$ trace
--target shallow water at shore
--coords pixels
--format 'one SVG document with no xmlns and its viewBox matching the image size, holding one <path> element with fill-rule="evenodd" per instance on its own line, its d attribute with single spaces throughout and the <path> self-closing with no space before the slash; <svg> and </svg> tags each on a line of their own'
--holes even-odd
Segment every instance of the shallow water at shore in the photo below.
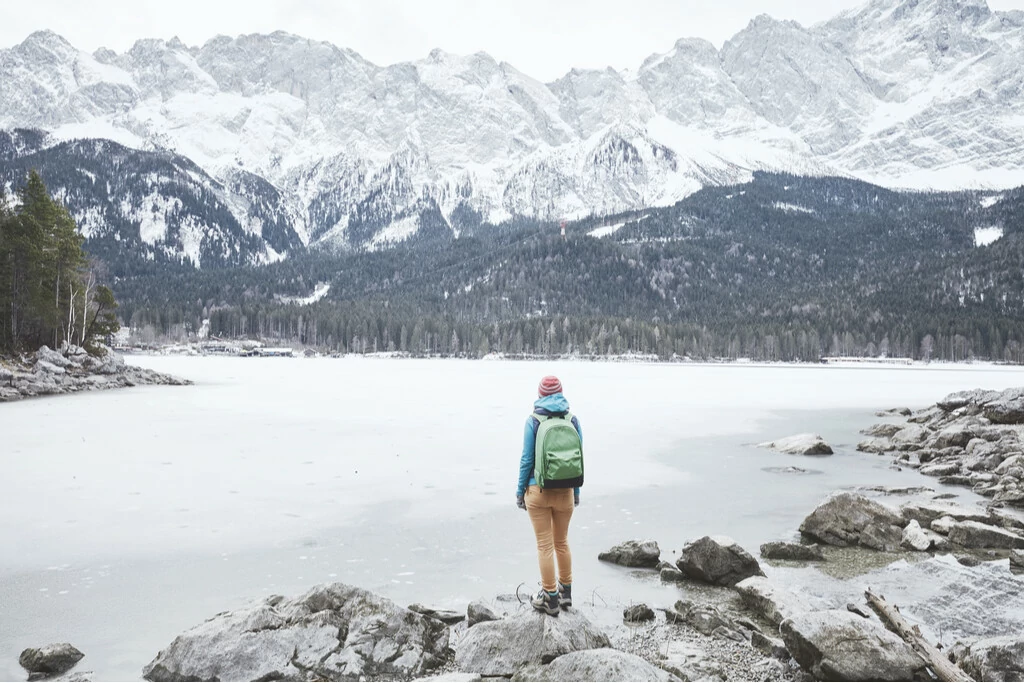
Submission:
<svg viewBox="0 0 1024 683">
<path fill-rule="evenodd" d="M 58 641 L 70 641 L 88 655 L 79 667 L 105 679 L 136 679 L 147 662 L 178 633 L 214 614 L 270 593 L 295 594 L 324 581 L 345 580 L 398 600 L 461 610 L 469 600 L 537 589 L 532 531 L 512 502 L 524 419 L 540 375 L 557 372 L 583 424 L 589 477 L 571 529 L 578 602 L 601 623 L 615 623 L 624 605 L 642 601 L 669 607 L 686 589 L 596 561 L 597 553 L 628 538 L 655 538 L 669 560 L 687 540 L 707 534 L 729 534 L 755 554 L 761 542 L 793 538 L 800 522 L 829 491 L 860 486 L 926 486 L 956 493 L 968 504 L 978 498 L 911 471 L 892 471 L 888 458 L 856 453 L 857 431 L 876 421 L 874 410 L 899 405 L 922 407 L 955 390 L 979 387 L 998 389 L 1024 384 L 1024 371 L 1008 368 L 951 369 L 642 365 L 432 361 L 149 358 L 132 361 L 198 381 L 195 387 L 152 387 L 0 406 L 0 433 L 5 434 L 4 467 L 12 474 L 0 487 L 0 679 L 24 677 L 16 659 L 22 648 Z M 838 451 L 830 458 L 787 456 L 755 448 L 750 444 L 808 430 L 821 433 Z M 784 581 L 819 585 L 822 601 L 841 589 L 793 569 L 765 567 Z M 112 429 L 101 426 L 108 416 L 119 416 Z"/>
</svg>

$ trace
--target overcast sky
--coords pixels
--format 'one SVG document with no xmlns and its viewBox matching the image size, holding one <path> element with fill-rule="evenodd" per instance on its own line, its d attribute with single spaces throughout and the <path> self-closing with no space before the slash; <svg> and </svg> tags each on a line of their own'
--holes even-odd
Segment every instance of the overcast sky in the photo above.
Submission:
<svg viewBox="0 0 1024 683">
<path fill-rule="evenodd" d="M 795 20 L 807 26 L 829 18 L 843 10 L 864 5 L 866 0 L 289 0 L 31 0 L 0 0 L 0 47 L 14 46 L 35 30 L 47 28 L 58 32 L 79 48 L 90 52 L 101 46 L 124 52 L 137 38 L 179 38 L 188 45 L 199 45 L 217 34 L 234 35 L 281 30 L 351 48 L 379 66 L 421 58 L 436 47 L 462 55 L 483 50 L 534 77 L 551 81 L 572 68 L 636 68 L 649 54 L 668 51 L 679 37 L 704 37 L 719 46 L 758 14 Z M 988 0 L 992 9 L 1024 9 L 1024 0 Z"/>
</svg>

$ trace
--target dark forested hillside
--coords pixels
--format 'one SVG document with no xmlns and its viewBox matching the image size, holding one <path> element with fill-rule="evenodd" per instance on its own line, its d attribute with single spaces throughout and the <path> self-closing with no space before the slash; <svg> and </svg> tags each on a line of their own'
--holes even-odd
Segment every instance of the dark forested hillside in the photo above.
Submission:
<svg viewBox="0 0 1024 683">
<path fill-rule="evenodd" d="M 898 193 L 854 180 L 762 174 L 743 186 L 705 189 L 673 207 L 567 225 L 564 241 L 555 225 L 529 222 L 477 227 L 453 242 L 444 230 L 381 252 L 336 254 L 312 253 L 264 267 L 197 271 L 183 266 L 159 266 L 124 274 L 115 282 L 127 322 L 137 329 L 183 334 L 209 318 L 213 334 L 282 338 L 337 351 L 395 350 L 476 355 L 492 351 L 512 353 L 652 353 L 669 356 L 814 360 L 828 354 L 1024 361 L 1024 279 L 1021 272 L 1024 192 L 1006 192 L 998 202 L 990 193 Z M 281 298 L 310 295 L 318 284 L 331 284 L 324 300 L 301 306 Z M 975 228 L 1000 227 L 1004 235 L 990 246 L 975 246 Z M 612 234 L 597 238 L 589 233 L 603 226 Z"/>
</svg>

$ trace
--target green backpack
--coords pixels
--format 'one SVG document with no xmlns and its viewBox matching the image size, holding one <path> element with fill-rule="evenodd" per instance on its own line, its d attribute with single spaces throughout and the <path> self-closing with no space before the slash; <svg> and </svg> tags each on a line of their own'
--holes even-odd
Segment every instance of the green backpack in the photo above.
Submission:
<svg viewBox="0 0 1024 683">
<path fill-rule="evenodd" d="M 577 487 L 583 485 L 583 455 L 582 444 L 579 434 L 573 424 L 571 412 L 560 415 L 542 415 L 534 413 L 533 417 L 538 420 L 535 451 L 535 466 L 534 475 L 540 489 L 561 489 Z"/>
</svg>

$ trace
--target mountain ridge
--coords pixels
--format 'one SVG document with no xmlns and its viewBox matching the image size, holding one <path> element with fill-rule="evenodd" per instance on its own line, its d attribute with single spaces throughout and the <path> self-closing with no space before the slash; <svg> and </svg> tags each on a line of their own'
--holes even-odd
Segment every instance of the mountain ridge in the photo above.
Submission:
<svg viewBox="0 0 1024 683">
<path fill-rule="evenodd" d="M 292 236 L 286 242 L 360 249 L 416 233 L 392 227 L 437 208 L 454 238 L 460 231 L 452 217 L 474 215 L 493 224 L 518 217 L 552 220 L 670 205 L 705 186 L 741 183 L 758 170 L 855 177 L 890 187 L 950 189 L 965 187 L 1006 188 L 1024 183 L 1024 70 L 1016 56 L 1024 42 L 1024 12 L 993 12 L 983 0 L 877 0 L 809 28 L 760 15 L 718 49 L 702 39 L 680 38 L 669 52 L 652 54 L 633 71 L 575 69 L 545 84 L 482 52 L 461 56 L 434 49 L 424 59 L 379 67 L 349 49 L 283 32 L 214 37 L 195 48 L 176 40 L 141 39 L 121 55 L 103 48 L 86 54 L 52 31 L 35 32 L 19 45 L 0 51 L 0 129 L 40 129 L 56 144 L 65 140 L 101 138 L 144 152 L 168 152 L 189 160 L 226 189 L 229 211 L 254 199 L 233 193 L 232 177 L 259 177 L 264 194 L 279 194 Z M 278 251 L 267 242 L 247 262 L 267 262 Z M 96 198 L 71 209 L 83 215 L 99 208 Z"/>
</svg>

